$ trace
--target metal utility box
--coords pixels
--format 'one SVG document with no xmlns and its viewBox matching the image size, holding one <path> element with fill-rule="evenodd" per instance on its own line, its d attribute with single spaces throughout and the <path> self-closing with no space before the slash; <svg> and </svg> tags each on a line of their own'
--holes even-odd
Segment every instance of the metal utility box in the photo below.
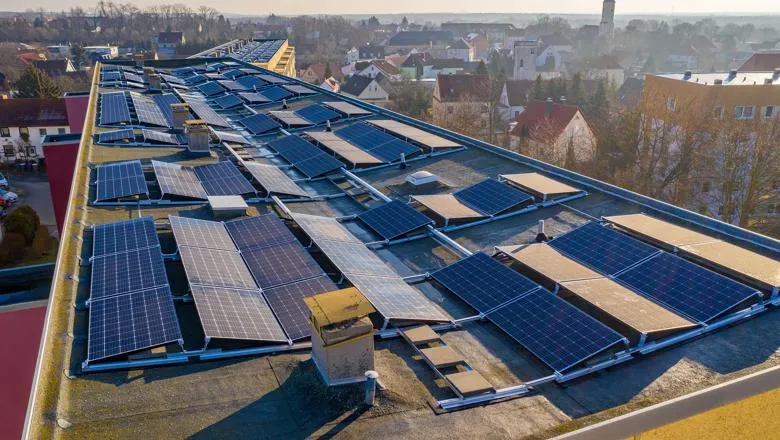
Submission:
<svg viewBox="0 0 780 440">
<path fill-rule="evenodd" d="M 312 360 L 328 386 L 366 381 L 365 372 L 374 369 L 373 325 L 367 315 L 376 311 L 366 298 L 354 287 L 320 294 L 303 299 L 310 311 L 310 323 L 312 330 Z"/>
</svg>

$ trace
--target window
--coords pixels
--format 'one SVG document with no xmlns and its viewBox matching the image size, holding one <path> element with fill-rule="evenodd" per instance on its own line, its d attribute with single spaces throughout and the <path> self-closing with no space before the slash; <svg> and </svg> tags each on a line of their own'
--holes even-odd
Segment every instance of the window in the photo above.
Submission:
<svg viewBox="0 0 780 440">
<path fill-rule="evenodd" d="M 765 108 L 764 119 L 772 119 L 775 114 L 775 111 L 776 107 L 774 106 L 768 106 Z"/>
<path fill-rule="evenodd" d="M 66 134 L 66 129 L 64 128 L 58 128 L 58 134 L 63 135 L 61 134 Z"/>
<path fill-rule="evenodd" d="M 710 182 L 708 181 L 704 181 L 703 183 L 702 181 L 701 190 L 704 194 L 705 193 L 709 192 L 711 188 L 710 187 Z"/>
<path fill-rule="evenodd" d="M 523 68 L 524 66 L 524 61 L 525 60 L 521 59 L 520 58 L 519 67 Z"/>
<path fill-rule="evenodd" d="M 481 113 L 488 113 L 489 109 L 488 105 L 481 105 Z"/>
<path fill-rule="evenodd" d="M 741 120 L 748 120 L 753 119 L 754 111 L 754 106 L 735 106 L 735 118 Z"/>
<path fill-rule="evenodd" d="M 39 131 L 39 135 L 42 136 L 46 136 L 47 134 L 47 129 L 45 128 L 40 128 Z"/>
<path fill-rule="evenodd" d="M 10 137 L 10 131 L 9 127 L 0 127 L 0 136 L 3 137 Z"/>
<path fill-rule="evenodd" d="M 672 112 L 675 111 L 677 102 L 676 97 L 672 96 L 668 96 L 670 97 L 667 97 L 667 109 Z"/>
<path fill-rule="evenodd" d="M 20 135 L 25 136 L 29 136 L 29 129 L 26 127 L 20 127 L 19 130 Z"/>
<path fill-rule="evenodd" d="M 446 106 L 446 110 L 448 114 L 452 114 L 454 111 L 454 110 L 453 106 Z"/>
<path fill-rule="evenodd" d="M 723 105 L 717 105 L 719 106 L 715 106 L 713 112 L 713 116 L 715 119 L 722 120 L 724 116 L 724 113 L 725 109 Z"/>
</svg>

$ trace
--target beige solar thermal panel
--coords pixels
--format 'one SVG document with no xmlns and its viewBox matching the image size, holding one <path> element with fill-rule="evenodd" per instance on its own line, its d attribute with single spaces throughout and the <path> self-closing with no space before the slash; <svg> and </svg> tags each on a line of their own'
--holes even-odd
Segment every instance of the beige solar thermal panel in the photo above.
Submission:
<svg viewBox="0 0 780 440">
<path fill-rule="evenodd" d="M 324 105 L 331 108 L 341 112 L 349 116 L 356 115 L 367 115 L 373 113 L 347 102 L 341 101 L 327 101 L 322 103 Z"/>
<path fill-rule="evenodd" d="M 270 114 L 289 126 L 305 126 L 312 125 L 311 122 L 299 116 L 292 111 L 269 111 L 269 115 Z"/>
<path fill-rule="evenodd" d="M 689 254 L 717 266 L 748 278 L 762 283 L 771 288 L 780 286 L 780 262 L 776 260 L 757 253 L 723 241 L 697 244 L 681 247 L 681 252 Z"/>
<path fill-rule="evenodd" d="M 423 195 L 413 196 L 411 198 L 447 220 L 481 218 L 485 216 L 475 211 L 459 201 L 453 194 L 443 194 L 441 195 Z"/>
<path fill-rule="evenodd" d="M 407 338 L 413 345 L 418 345 L 441 341 L 440 337 L 429 325 L 423 325 L 402 331 Z"/>
<path fill-rule="evenodd" d="M 355 165 L 372 165 L 385 163 L 384 161 L 375 157 L 367 152 L 340 138 L 332 132 L 306 132 L 305 134 L 321 144 L 327 149 L 341 157 L 345 160 Z"/>
<path fill-rule="evenodd" d="M 607 278 L 566 282 L 561 284 L 565 291 L 578 297 L 641 334 L 650 336 L 693 328 L 696 324 L 651 301 L 616 282 Z"/>
<path fill-rule="evenodd" d="M 500 175 L 500 177 L 517 186 L 522 189 L 541 196 L 553 196 L 579 193 L 581 190 L 545 176 L 537 173 L 522 173 L 518 174 L 514 174 Z"/>
<path fill-rule="evenodd" d="M 524 246 L 500 246 L 495 248 L 520 263 L 528 267 L 556 283 L 561 283 L 569 281 L 603 278 L 603 275 L 565 256 L 555 249 L 545 243 L 537 243 Z"/>
<path fill-rule="evenodd" d="M 631 214 L 627 215 L 611 216 L 604 218 L 608 221 L 630 232 L 650 240 L 663 244 L 674 247 L 717 241 L 716 238 L 703 234 L 697 232 L 684 227 L 643 214 Z"/>
<path fill-rule="evenodd" d="M 390 120 L 371 120 L 367 122 L 402 137 L 408 138 L 432 149 L 441 148 L 454 148 L 461 147 L 461 144 L 449 140 L 442 137 L 403 123 L 398 121 Z"/>
<path fill-rule="evenodd" d="M 436 368 L 441 368 L 453 366 L 465 362 L 465 359 L 457 352 L 448 346 L 439 346 L 435 347 L 427 348 L 419 350 Z"/>
<path fill-rule="evenodd" d="M 447 378 L 462 396 L 469 396 L 494 391 L 494 387 L 488 382 L 484 378 L 481 374 L 474 370 L 470 370 L 446 375 Z"/>
</svg>

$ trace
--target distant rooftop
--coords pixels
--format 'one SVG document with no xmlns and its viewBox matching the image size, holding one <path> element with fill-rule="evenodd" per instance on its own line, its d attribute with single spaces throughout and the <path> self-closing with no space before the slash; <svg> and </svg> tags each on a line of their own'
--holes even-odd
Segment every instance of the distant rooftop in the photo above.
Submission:
<svg viewBox="0 0 780 440">
<path fill-rule="evenodd" d="M 718 81 L 722 86 L 744 86 L 765 85 L 769 84 L 775 86 L 780 85 L 780 74 L 774 71 L 758 72 L 751 72 L 735 71 L 733 72 L 699 73 L 681 73 L 659 74 L 659 77 L 671 79 L 704 85 L 718 85 Z"/>
</svg>

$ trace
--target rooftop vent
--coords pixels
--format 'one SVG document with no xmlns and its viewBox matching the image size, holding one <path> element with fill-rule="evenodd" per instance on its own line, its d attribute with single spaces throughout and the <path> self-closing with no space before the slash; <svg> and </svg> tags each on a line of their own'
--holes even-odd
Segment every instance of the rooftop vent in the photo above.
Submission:
<svg viewBox="0 0 780 440">
<path fill-rule="evenodd" d="M 715 79 L 713 83 L 715 85 L 721 85 L 723 84 L 723 80 L 721 79 Z"/>
<path fill-rule="evenodd" d="M 692 75 L 692 71 L 686 71 L 685 70 L 683 79 L 686 80 L 687 80 L 691 79 Z"/>
<path fill-rule="evenodd" d="M 772 75 L 773 80 L 776 80 L 780 79 L 780 68 L 775 68 L 774 70 L 773 77 Z"/>
<path fill-rule="evenodd" d="M 228 195 L 226 196 L 208 196 L 208 202 L 213 214 L 217 217 L 236 217 L 245 215 L 248 208 L 246 201 L 240 196 L 234 195 Z"/>
<path fill-rule="evenodd" d="M 735 79 L 737 75 L 737 70 L 735 69 L 731 69 L 729 73 L 728 79 L 731 80 Z"/>
<path fill-rule="evenodd" d="M 419 186 L 437 182 L 439 181 L 439 177 L 425 170 L 421 170 L 411 174 L 406 177 L 407 182 L 414 186 Z"/>
</svg>

